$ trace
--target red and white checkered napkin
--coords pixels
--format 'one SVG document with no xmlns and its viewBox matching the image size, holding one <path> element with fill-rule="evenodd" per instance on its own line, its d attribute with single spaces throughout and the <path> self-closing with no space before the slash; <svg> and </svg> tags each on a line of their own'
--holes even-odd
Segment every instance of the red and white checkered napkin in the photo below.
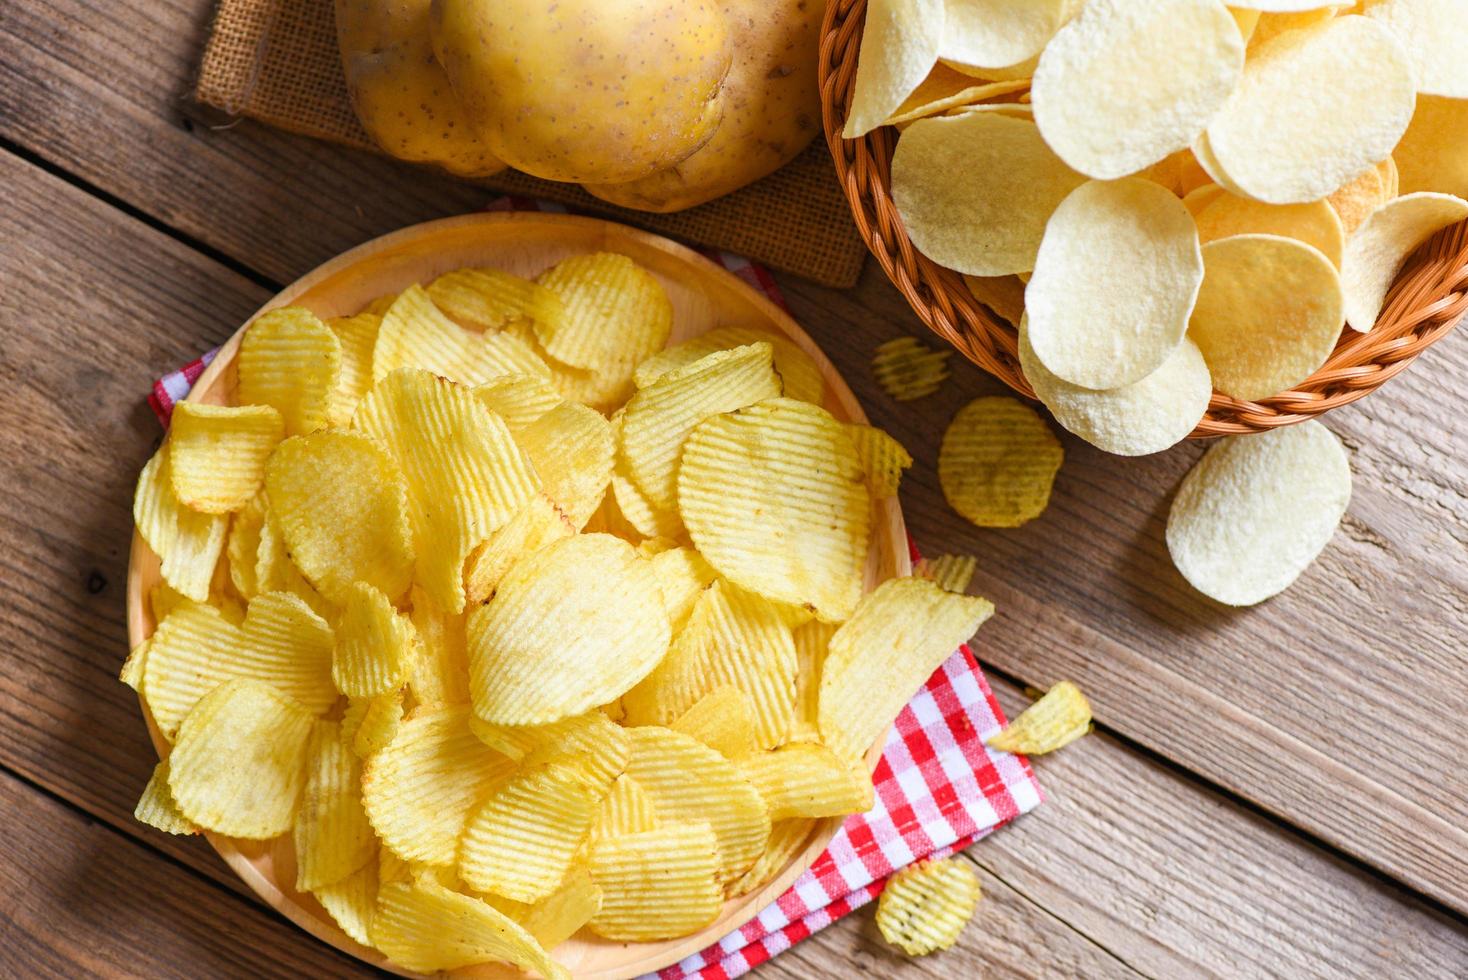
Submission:
<svg viewBox="0 0 1468 980">
<path fill-rule="evenodd" d="M 1022 758 L 988 750 L 983 740 L 1003 727 L 1005 718 L 970 650 L 963 646 L 946 661 L 898 716 L 874 773 L 875 805 L 869 812 L 848 818 L 825 852 L 789 890 L 748 923 L 719 942 L 644 980 L 720 980 L 739 976 L 879 895 L 889 874 L 918 859 L 943 857 L 963 848 L 1039 804 L 1043 796 L 1031 768 Z M 148 401 L 165 426 L 175 402 L 183 398 L 214 355 L 213 351 L 155 383 Z M 745 259 L 722 252 L 704 251 L 708 257 L 760 289 L 783 308 L 784 301 L 769 272 Z M 559 206 L 503 197 L 490 210 L 565 210 Z"/>
</svg>

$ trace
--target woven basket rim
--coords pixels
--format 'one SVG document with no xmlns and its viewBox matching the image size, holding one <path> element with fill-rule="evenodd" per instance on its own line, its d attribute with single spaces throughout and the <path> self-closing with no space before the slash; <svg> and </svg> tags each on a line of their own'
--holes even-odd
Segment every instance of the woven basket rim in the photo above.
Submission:
<svg viewBox="0 0 1468 980">
<path fill-rule="evenodd" d="M 840 135 L 851 100 L 867 0 L 828 0 L 821 32 L 818 72 L 824 131 L 838 176 L 859 232 L 882 269 L 923 322 L 975 364 L 1027 398 L 1036 397 L 1018 366 L 1016 329 L 973 297 L 960 275 L 921 255 L 909 238 L 890 195 L 890 164 L 896 140 L 893 127 L 880 127 L 853 141 Z M 1301 422 L 1362 398 L 1408 367 L 1421 353 L 1452 330 L 1468 308 L 1468 220 L 1440 231 L 1414 253 L 1397 277 L 1374 328 L 1364 335 L 1346 327 L 1326 363 L 1300 385 L 1265 399 L 1246 401 L 1214 391 L 1206 414 L 1189 438 L 1252 433 Z"/>
</svg>

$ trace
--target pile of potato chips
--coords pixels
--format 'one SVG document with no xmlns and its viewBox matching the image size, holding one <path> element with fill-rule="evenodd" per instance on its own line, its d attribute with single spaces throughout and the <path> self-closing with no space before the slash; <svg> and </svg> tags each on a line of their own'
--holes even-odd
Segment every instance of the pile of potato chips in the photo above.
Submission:
<svg viewBox="0 0 1468 980">
<path fill-rule="evenodd" d="M 235 405 L 179 404 L 167 440 L 141 473 L 134 505 L 138 531 L 160 560 L 162 581 L 148 597 L 158 626 L 122 668 L 170 746 L 138 805 L 137 818 L 174 834 L 205 830 L 254 841 L 292 835 L 296 889 L 311 894 L 347 934 L 409 970 L 429 972 L 493 960 L 564 977 L 547 951 L 580 930 L 623 943 L 685 936 L 713 922 L 726 900 L 762 888 L 806 848 L 824 819 L 867 809 L 873 788 L 862 759 L 929 674 L 993 612 L 988 601 L 960 594 L 974 566 L 956 559 L 864 591 L 875 501 L 892 494 L 911 457 L 887 434 L 830 415 L 819 366 L 786 336 L 733 324 L 668 348 L 674 310 L 657 279 L 623 255 L 571 256 L 531 281 L 489 269 L 460 269 L 326 322 L 301 307 L 275 309 L 254 320 L 239 343 Z"/>
<path fill-rule="evenodd" d="M 1214 390 L 1244 401 L 1268 398 L 1303 382 L 1327 360 L 1346 327 L 1364 333 L 1374 326 L 1392 282 L 1411 253 L 1436 232 L 1468 215 L 1468 3 L 1455 0 L 1158 0 L 873 0 L 868 4 L 853 100 L 844 135 L 852 139 L 886 124 L 902 129 L 891 164 L 892 195 L 911 240 L 928 258 L 964 274 L 974 295 L 1018 328 L 1021 368 L 1061 425 L 1107 451 L 1129 456 L 1156 452 L 1184 438 L 1202 418 Z"/>
</svg>

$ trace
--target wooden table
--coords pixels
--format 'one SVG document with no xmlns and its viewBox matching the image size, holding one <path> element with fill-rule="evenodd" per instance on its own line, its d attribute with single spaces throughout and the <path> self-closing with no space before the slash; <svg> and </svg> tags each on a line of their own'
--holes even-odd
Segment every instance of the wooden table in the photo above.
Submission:
<svg viewBox="0 0 1468 980">
<path fill-rule="evenodd" d="M 1022 706 L 1021 685 L 1075 678 L 1094 698 L 1099 733 L 1038 764 L 1046 805 L 969 851 L 987 895 L 958 950 L 910 963 L 880 944 L 867 914 L 857 914 L 772 961 L 763 976 L 1359 976 L 1468 977 L 1468 735 L 1468 441 L 1468 334 L 1449 337 L 1386 389 L 1328 419 L 1353 452 L 1355 499 L 1325 556 L 1286 594 L 1253 610 L 1228 611 L 1195 595 L 1170 566 L 1161 534 L 1170 493 L 1202 448 L 1194 443 L 1145 460 L 1112 459 L 1071 439 L 1049 513 L 1019 531 L 979 531 L 944 505 L 934 472 L 937 438 L 956 407 L 997 385 L 964 367 L 937 397 L 899 407 L 874 387 L 865 364 L 877 342 L 922 329 L 888 284 L 871 268 L 855 290 L 836 292 L 781 278 L 797 316 L 832 355 L 875 418 L 910 445 L 918 462 L 901 493 L 909 524 L 921 547 L 977 554 L 980 590 L 1000 606 L 978 645 L 1006 710 Z M 133 823 L 130 812 L 153 763 L 133 693 L 114 679 L 125 652 L 123 593 L 132 481 L 160 435 L 142 397 L 152 378 L 219 342 L 277 287 L 346 247 L 405 224 L 480 207 L 483 191 L 246 123 L 220 131 L 192 121 L 184 95 L 209 14 L 210 0 L 12 0 L 0 5 L 0 222 L 1 559 L 0 620 L 0 975 L 350 975 L 361 970 L 260 907 L 201 841 L 174 839 Z"/>
</svg>

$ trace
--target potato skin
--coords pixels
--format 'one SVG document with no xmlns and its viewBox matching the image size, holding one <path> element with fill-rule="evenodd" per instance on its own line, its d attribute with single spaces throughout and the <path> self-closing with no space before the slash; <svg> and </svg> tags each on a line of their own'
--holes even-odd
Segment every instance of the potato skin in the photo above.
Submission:
<svg viewBox="0 0 1468 980">
<path fill-rule="evenodd" d="M 619 182 L 633 180 L 680 162 L 710 139 L 723 113 L 722 87 L 731 59 L 725 19 L 715 0 L 433 0 L 430 17 L 434 50 L 479 136 L 498 157 L 520 170 L 547 179 L 578 182 Z"/>
<path fill-rule="evenodd" d="M 816 71 L 819 28 L 824 8 L 823 0 L 723 0 L 721 5 L 734 41 L 735 60 L 725 84 L 726 100 L 723 118 L 711 141 L 677 165 L 632 182 L 586 184 L 586 191 L 613 204 L 646 211 L 669 212 L 689 208 L 733 191 L 776 170 L 799 154 L 820 130 L 820 110 Z"/>
<path fill-rule="evenodd" d="M 434 59 L 428 31 L 428 0 L 335 0 L 336 22 L 344 74 L 359 119 L 371 138 L 387 153 L 402 160 L 433 163 L 462 176 L 485 176 L 504 169 L 504 164 L 477 138 L 440 65 Z"/>
</svg>

